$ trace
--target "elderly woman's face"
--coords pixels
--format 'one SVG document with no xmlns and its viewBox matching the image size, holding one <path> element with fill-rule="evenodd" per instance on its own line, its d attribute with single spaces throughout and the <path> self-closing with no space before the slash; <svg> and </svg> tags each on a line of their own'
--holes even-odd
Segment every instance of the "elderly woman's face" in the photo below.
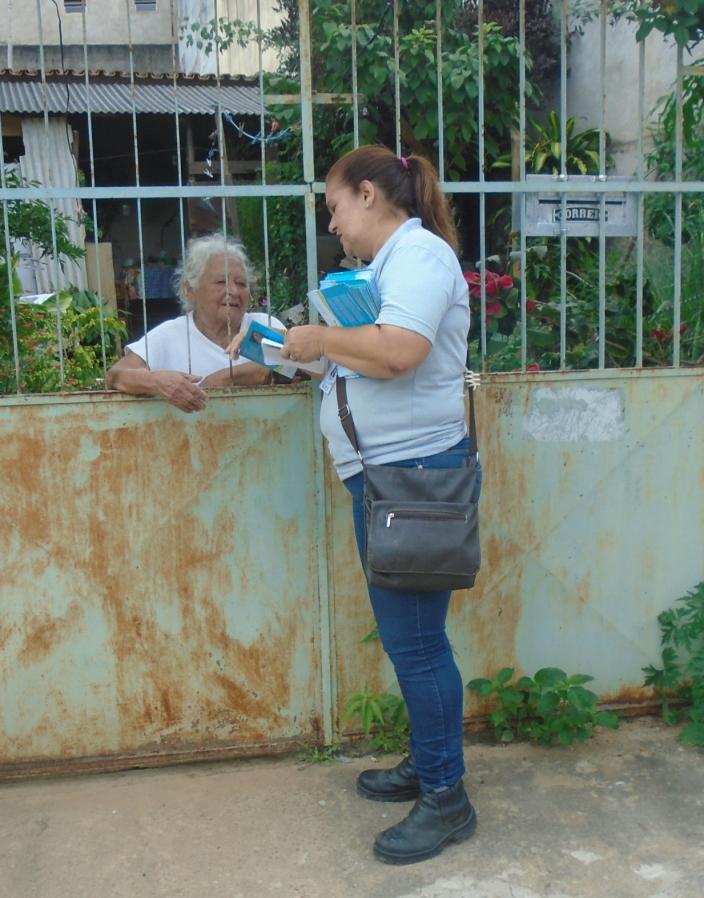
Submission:
<svg viewBox="0 0 704 898">
<path fill-rule="evenodd" d="M 197 286 L 189 290 L 189 297 L 195 308 L 196 315 L 213 322 L 226 322 L 229 318 L 231 329 L 238 330 L 249 303 L 249 292 L 246 272 L 241 264 L 235 257 L 220 254 L 210 257 Z"/>
</svg>

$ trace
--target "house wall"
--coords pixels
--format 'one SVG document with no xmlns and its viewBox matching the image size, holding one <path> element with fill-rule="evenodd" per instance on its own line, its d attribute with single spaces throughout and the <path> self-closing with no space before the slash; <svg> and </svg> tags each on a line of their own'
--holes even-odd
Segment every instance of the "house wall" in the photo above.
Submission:
<svg viewBox="0 0 704 898">
<path fill-rule="evenodd" d="M 182 72 L 199 74 L 216 74 L 216 57 L 193 45 L 189 47 L 180 38 L 180 22 L 209 22 L 214 16 L 215 0 L 158 0 L 156 11 L 140 12 L 130 6 L 130 30 L 124 0 L 88 0 L 86 8 L 86 36 L 90 69 L 128 71 L 130 66 L 128 47 L 130 32 L 135 71 L 161 73 L 173 71 L 172 44 L 177 43 L 176 60 Z M 59 18 L 61 23 L 64 67 L 81 71 L 84 67 L 82 14 L 65 12 L 63 0 L 57 0 L 59 12 L 50 0 L 41 1 L 41 27 L 35 4 L 17 0 L 0 0 L 0 67 L 33 69 L 39 66 L 38 47 L 41 35 L 45 50 L 45 68 L 60 68 L 62 62 L 59 35 Z M 220 55 L 219 65 L 221 74 L 252 75 L 259 73 L 259 55 L 256 41 L 244 48 L 234 45 Z M 218 17 L 257 22 L 257 0 L 218 0 Z M 261 2 L 261 27 L 268 30 L 280 21 L 272 2 Z M 276 69 L 277 58 L 274 51 L 268 50 L 263 55 L 263 69 Z M 176 23 L 172 28 L 172 15 Z"/>
<path fill-rule="evenodd" d="M 624 20 L 606 26 L 606 94 L 605 127 L 611 138 L 611 150 L 615 162 L 614 174 L 629 176 L 636 174 L 638 163 L 639 112 L 638 107 L 638 45 L 634 38 L 636 27 Z M 599 20 L 586 24 L 583 35 L 574 35 L 569 52 L 569 73 L 567 83 L 568 115 L 578 117 L 578 130 L 601 126 L 601 99 L 599 87 L 600 26 Z M 676 78 L 676 49 L 673 42 L 654 31 L 645 42 L 645 114 L 647 119 L 658 99 L 674 90 Z M 555 100 L 559 109 L 559 95 Z M 646 153 L 648 145 L 646 128 Z"/>
</svg>

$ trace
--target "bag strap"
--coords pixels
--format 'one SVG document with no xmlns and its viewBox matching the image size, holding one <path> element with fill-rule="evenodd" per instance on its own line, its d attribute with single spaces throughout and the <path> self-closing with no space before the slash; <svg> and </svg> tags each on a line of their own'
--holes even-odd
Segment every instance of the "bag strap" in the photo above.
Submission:
<svg viewBox="0 0 704 898">
<path fill-rule="evenodd" d="M 343 429 L 361 461 L 362 457 L 359 447 L 358 441 L 351 410 L 348 403 L 347 396 L 346 378 L 340 377 L 339 374 L 336 378 L 336 391 L 338 406 L 338 414 Z"/>
<path fill-rule="evenodd" d="M 336 391 L 338 407 L 338 415 L 343 429 L 359 458 L 362 459 L 352 413 L 348 403 L 346 382 L 346 378 L 336 376 Z M 476 455 L 478 451 L 476 419 L 475 412 L 474 389 L 470 384 L 469 389 L 470 446 L 468 451 L 472 455 Z"/>
</svg>

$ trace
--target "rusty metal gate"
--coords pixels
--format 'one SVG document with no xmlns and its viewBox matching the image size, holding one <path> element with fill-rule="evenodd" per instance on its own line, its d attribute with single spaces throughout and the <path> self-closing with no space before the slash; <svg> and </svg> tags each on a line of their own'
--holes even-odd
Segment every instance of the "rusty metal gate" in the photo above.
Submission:
<svg viewBox="0 0 704 898">
<path fill-rule="evenodd" d="M 21 385 L 22 300 L 11 266 L 4 265 L 2 335 L 16 386 L 0 398 L 0 579 L 0 778 L 76 769 L 103 769 L 290 750 L 301 744 L 324 744 L 355 735 L 357 724 L 344 716 L 349 696 L 362 688 L 393 689 L 393 675 L 377 643 L 361 643 L 373 624 L 353 537 L 347 496 L 328 462 L 317 426 L 318 389 L 309 383 L 218 392 L 197 416 L 186 416 L 161 401 L 93 391 L 70 393 L 60 303 L 56 303 L 60 392 L 42 395 Z M 585 187 L 567 173 L 565 149 L 551 187 L 559 277 L 555 371 L 531 365 L 530 297 L 522 279 L 516 312 L 517 371 L 492 374 L 493 288 L 482 274 L 491 255 L 486 239 L 491 200 L 512 194 L 517 236 L 510 262 L 525 272 L 536 255 L 529 240 L 530 199 L 545 194 L 545 185 L 530 178 L 526 160 L 525 3 L 521 0 L 517 45 L 517 146 L 512 180 L 488 179 L 484 159 L 486 9 L 478 2 L 477 172 L 459 182 L 447 179 L 442 88 L 434 108 L 441 181 L 455 197 L 476 197 L 479 263 L 476 267 L 477 344 L 484 374 L 477 398 L 485 486 L 482 507 L 484 564 L 477 587 L 453 598 L 450 635 L 465 681 L 509 665 L 527 674 L 546 664 L 592 674 L 605 701 L 637 707 L 653 699 L 642 686 L 642 668 L 658 658 L 657 614 L 704 577 L 704 377 L 701 366 L 682 367 L 683 217 L 688 197 L 701 197 L 704 183 L 684 177 L 682 117 L 685 71 L 681 46 L 675 53 L 677 123 L 673 174 L 669 180 L 649 181 L 644 168 L 645 50 L 638 47 L 639 154 L 636 177 L 618 184 L 622 196 L 635 195 L 639 214 L 632 244 L 638 272 L 632 302 L 634 368 L 609 368 L 606 203 L 612 192 L 606 149 L 606 5 L 595 28 L 600 49 L 597 172 L 590 183 L 598 262 L 593 299 L 595 358 L 588 371 L 569 369 L 568 205 Z M 123 29 L 128 77 L 105 82 L 87 64 L 97 6 L 64 3 L 60 18 L 86 73 L 69 83 L 50 71 L 50 5 L 38 0 L 32 13 L 41 72 L 0 74 L 0 142 L 8 152 L 19 138 L 53 147 L 37 185 L 2 171 L 3 261 L 27 249 L 10 244 L 12 204 L 41 200 L 50 208 L 54 257 L 65 203 L 83 202 L 100 228 L 105 203 L 113 203 L 114 233 L 132 241 L 136 320 L 148 325 L 149 203 L 173 203 L 176 242 L 184 246 L 193 202 L 213 203 L 223 228 L 245 198 L 261 201 L 264 280 L 270 297 L 269 204 L 281 197 L 295 197 L 305 235 L 305 281 L 318 286 L 322 176 L 315 166 L 315 109 L 332 103 L 347 107 L 354 144 L 362 139 L 365 100 L 357 90 L 357 3 L 350 4 L 351 93 L 334 95 L 314 86 L 310 3 L 300 2 L 300 81 L 298 94 L 267 94 L 262 74 L 233 85 L 211 55 L 217 129 L 196 184 L 177 164 L 176 184 L 141 184 L 137 117 L 163 113 L 168 78 L 140 81 L 136 66 L 141 28 L 173 63 L 171 94 L 178 157 L 191 158 L 193 130 L 178 130 L 179 115 L 199 115 L 206 86 L 177 79 L 178 4 L 109 6 Z M 249 160 L 258 183 L 232 183 L 226 159 L 211 152 L 223 139 L 229 102 L 259 114 L 262 135 L 268 106 L 298 107 L 303 150 L 300 181 L 268 181 L 265 141 L 259 165 Z M 671 325 L 663 367 L 644 367 L 644 200 L 659 193 L 671 197 L 673 206 Z M 133 122 L 133 179 L 104 186 L 95 179 L 92 119 L 97 103 Z M 84 187 L 74 178 L 55 118 L 69 115 L 71 101 L 88 117 L 90 172 Z M 400 3 L 381 2 L 375 41 L 385 20 L 393 59 L 395 150 L 402 151 Z M 560 136 L 567 145 L 567 0 L 560 30 Z M 444 3 L 436 3 L 434 84 L 451 81 L 441 42 Z M 42 275 L 57 289 L 65 283 L 56 261 Z M 467 719 L 484 711 L 468 694 Z M 96 252 L 97 284 L 105 257 Z M 147 5 L 157 18 L 146 26 Z"/>
</svg>

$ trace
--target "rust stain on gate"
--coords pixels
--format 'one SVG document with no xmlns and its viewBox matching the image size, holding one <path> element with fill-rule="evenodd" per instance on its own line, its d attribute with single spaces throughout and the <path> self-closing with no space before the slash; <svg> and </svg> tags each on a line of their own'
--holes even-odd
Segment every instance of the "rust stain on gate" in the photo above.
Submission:
<svg viewBox="0 0 704 898">
<path fill-rule="evenodd" d="M 0 522 L 0 539 L 9 549 L 4 567 L 4 594 L 12 602 L 0 625 L 5 736 L 0 737 L 0 764 L 68 758 L 182 752 L 228 747 L 237 752 L 316 737 L 320 726 L 320 667 L 314 647 L 318 642 L 317 543 L 311 536 L 316 508 L 309 459 L 312 454 L 309 397 L 304 390 L 283 395 L 275 390 L 215 399 L 198 419 L 189 419 L 157 403 L 119 402 L 14 408 L 19 426 L 5 438 L 3 465 L 13 475 L 3 487 L 5 506 L 14 510 Z"/>
</svg>

